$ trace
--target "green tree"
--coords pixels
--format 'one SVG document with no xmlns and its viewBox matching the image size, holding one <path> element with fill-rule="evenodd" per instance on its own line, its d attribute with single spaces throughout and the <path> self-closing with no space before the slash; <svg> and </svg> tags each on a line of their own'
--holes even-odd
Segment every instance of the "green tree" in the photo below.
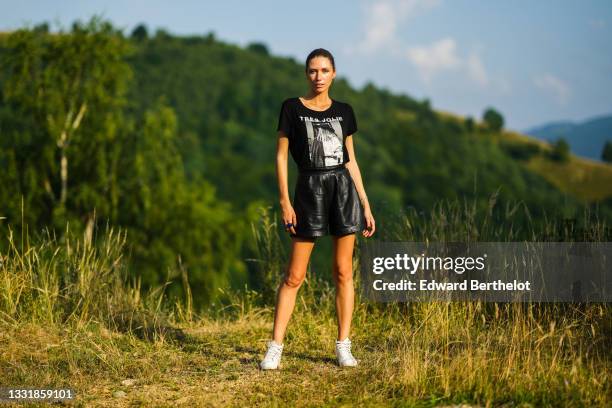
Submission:
<svg viewBox="0 0 612 408">
<path fill-rule="evenodd" d="M 564 138 L 560 138 L 556 140 L 553 146 L 553 149 L 551 153 L 551 159 L 561 162 L 567 162 L 569 159 L 570 150 L 570 146 Z"/>
<path fill-rule="evenodd" d="M 474 120 L 471 116 L 467 116 L 464 122 L 465 129 L 469 132 L 471 132 L 473 131 L 475 126 Z"/>
<path fill-rule="evenodd" d="M 494 132 L 499 132 L 503 129 L 504 123 L 504 118 L 499 112 L 492 108 L 487 108 L 483 114 L 483 120 L 486 124 L 489 129 Z"/>
<path fill-rule="evenodd" d="M 48 33 L 49 31 L 49 24 L 46 22 L 44 22 L 37 25 L 33 28 L 33 31 L 43 33 Z"/>
<path fill-rule="evenodd" d="M 606 141 L 602 151 L 602 155 L 601 157 L 603 161 L 608 163 L 612 163 L 612 141 Z"/>
<path fill-rule="evenodd" d="M 130 36 L 133 39 L 140 41 L 146 40 L 148 37 L 148 31 L 145 24 L 140 24 L 136 27 L 135 27 Z"/>
<path fill-rule="evenodd" d="M 111 25 L 94 18 L 88 24 L 74 23 L 71 33 L 48 34 L 43 30 L 18 30 L 8 35 L 5 55 L 2 61 L 2 102 L 4 109 L 0 112 L 3 131 L 1 154 L 11 170 L 1 176 L 3 203 L 12 202 L 8 211 L 13 221 L 21 216 L 16 197 L 25 196 L 25 205 L 33 227 L 52 219 L 58 227 L 65 228 L 65 223 L 73 214 L 77 225 L 91 220 L 91 214 L 95 208 L 99 215 L 113 217 L 117 200 L 118 182 L 115 176 L 120 147 L 122 112 L 125 102 L 124 94 L 132 71 L 123 59 L 130 50 L 119 34 Z"/>
<path fill-rule="evenodd" d="M 196 304 L 200 306 L 215 296 L 214 289 L 228 286 L 231 280 L 247 270 L 238 255 L 246 225 L 233 211 L 231 205 L 216 199 L 214 186 L 198 176 L 190 182 L 186 180 L 182 158 L 178 150 L 178 124 L 175 112 L 161 99 L 130 127 L 130 142 L 120 163 L 120 178 L 125 181 L 121 186 L 121 199 L 118 223 L 129 227 L 134 265 L 141 275 L 146 286 L 163 284 L 168 277 L 170 281 L 181 282 L 177 266 L 177 256 L 181 257 L 189 272 L 192 288 L 197 297 Z M 170 292 L 180 294 L 181 285 L 177 284 L 170 287 Z M 166 271 L 172 271 L 169 276 L 164 275 Z"/>
<path fill-rule="evenodd" d="M 163 102 L 148 107 L 141 113 L 128 106 L 125 95 L 132 73 L 125 59 L 130 52 L 129 43 L 108 24 L 94 18 L 88 24 L 75 23 L 69 33 L 48 34 L 40 30 L 19 30 L 10 34 L 3 45 L 0 97 L 0 166 L 0 200 L 3 204 L 2 215 L 15 227 L 22 225 L 36 231 L 53 225 L 60 236 L 69 222 L 72 230 L 93 229 L 97 220 L 127 229 L 133 270 L 143 279 L 144 288 L 180 279 L 176 274 L 178 257 L 189 273 L 197 305 L 203 305 L 217 294 L 216 288 L 228 285 L 232 278 L 240 277 L 245 280 L 245 266 L 239 253 L 248 223 L 234 213 L 230 204 L 218 200 L 214 186 L 195 173 L 190 181 L 185 177 L 183 161 L 178 149 L 178 124 L 174 111 Z M 179 294 L 182 284 L 170 285 L 170 291 Z M 21 199 L 23 195 L 25 219 L 21 223 Z"/>
<path fill-rule="evenodd" d="M 252 42 L 254 43 L 250 43 L 247 47 L 248 50 L 264 55 L 269 55 L 269 52 L 267 47 L 265 44 L 257 42 Z"/>
</svg>

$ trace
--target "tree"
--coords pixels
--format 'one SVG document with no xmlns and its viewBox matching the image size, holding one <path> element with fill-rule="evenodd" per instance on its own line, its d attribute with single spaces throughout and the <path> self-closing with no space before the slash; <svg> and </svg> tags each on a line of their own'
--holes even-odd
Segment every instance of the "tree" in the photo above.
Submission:
<svg viewBox="0 0 612 408">
<path fill-rule="evenodd" d="M 162 28 L 158 28 L 155 33 L 155 37 L 156 39 L 165 40 L 172 38 L 172 35 L 166 30 Z"/>
<path fill-rule="evenodd" d="M 128 45 L 111 25 L 95 17 L 85 24 L 75 22 L 70 33 L 47 34 L 44 30 L 17 30 L 8 36 L 2 63 L 3 73 L 1 93 L 3 132 L 0 148 L 0 162 L 4 156 L 12 170 L 0 177 L 0 184 L 9 187 L 1 189 L 0 198 L 3 203 L 12 202 L 23 194 L 26 198 L 25 206 L 32 212 L 34 227 L 54 221 L 58 227 L 64 228 L 69 215 L 76 216 L 77 225 L 90 219 L 89 213 L 96 209 L 99 216 L 113 216 L 112 203 L 116 203 L 117 182 L 115 165 L 119 153 L 122 110 L 126 102 L 124 96 L 131 71 L 124 58 L 129 52 Z M 12 208 L 13 217 L 19 217 L 19 208 Z"/>
<path fill-rule="evenodd" d="M 473 131 L 475 126 L 474 120 L 471 116 L 467 116 L 464 122 L 465 129 L 469 132 L 471 132 Z"/>
<path fill-rule="evenodd" d="M 269 55 L 269 52 L 267 47 L 265 44 L 257 42 L 252 42 L 254 43 L 250 43 L 247 47 L 248 50 L 264 55 Z"/>
<path fill-rule="evenodd" d="M 564 138 L 560 138 L 553 144 L 553 149 L 551 153 L 551 159 L 561 162 L 565 162 L 569 160 L 570 148 L 569 144 L 567 142 Z"/>
<path fill-rule="evenodd" d="M 177 255 L 188 270 L 196 298 L 202 304 L 217 296 L 216 287 L 227 286 L 230 279 L 246 272 L 239 252 L 248 224 L 234 212 L 228 203 L 217 199 L 215 186 L 196 174 L 191 181 L 185 177 L 183 160 L 178 149 L 178 122 L 174 111 L 163 102 L 137 113 L 127 104 L 126 91 L 132 72 L 125 60 L 132 46 L 109 24 L 93 19 L 88 24 L 74 23 L 71 32 L 49 34 L 39 30 L 19 30 L 8 35 L 2 49 L 0 88 L 0 199 L 3 217 L 19 231 L 19 224 L 33 232 L 49 226 L 61 237 L 68 221 L 71 231 L 93 230 L 96 221 L 126 229 L 133 271 L 142 278 L 143 289 L 165 283 L 166 273 L 176 270 Z M 21 197 L 24 197 L 24 223 L 21 222 Z M 168 290 L 179 290 L 183 285 L 173 285 Z"/>
<path fill-rule="evenodd" d="M 198 175 L 190 182 L 186 180 L 183 161 L 178 149 L 178 121 L 172 108 L 168 106 L 164 99 L 160 99 L 131 125 L 130 135 L 119 164 L 121 187 L 118 218 L 117 223 L 128 227 L 128 234 L 134 269 L 139 271 L 144 286 L 151 287 L 164 284 L 167 270 L 176 270 L 176 260 L 179 255 L 188 269 L 192 289 L 198 296 L 194 301 L 199 307 L 215 297 L 214 288 L 228 286 L 230 278 L 246 269 L 238 254 L 246 226 L 228 203 L 217 199 L 214 186 Z M 181 285 L 172 285 L 168 293 L 180 295 Z M 170 280 L 181 280 L 179 275 L 169 275 Z"/>
<path fill-rule="evenodd" d="M 608 163 L 612 163 L 612 141 L 606 141 L 602 151 L 602 156 L 601 156 L 603 161 Z"/>
<path fill-rule="evenodd" d="M 131 36 L 131 38 L 136 40 L 137 41 L 142 41 L 147 39 L 148 37 L 148 31 L 145 24 L 140 24 L 132 31 Z"/>
<path fill-rule="evenodd" d="M 503 129 L 504 123 L 504 118 L 499 112 L 492 108 L 487 108 L 483 114 L 483 120 L 487 125 L 490 130 L 494 132 L 499 132 Z"/>
<path fill-rule="evenodd" d="M 33 28 L 33 31 L 41 33 L 48 33 L 49 31 L 49 24 L 46 22 L 44 22 L 37 25 Z"/>
</svg>

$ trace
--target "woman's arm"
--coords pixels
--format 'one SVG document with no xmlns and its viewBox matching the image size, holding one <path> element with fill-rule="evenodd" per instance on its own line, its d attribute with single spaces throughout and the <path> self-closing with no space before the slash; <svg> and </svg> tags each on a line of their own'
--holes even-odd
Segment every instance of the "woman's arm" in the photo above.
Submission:
<svg viewBox="0 0 612 408">
<path fill-rule="evenodd" d="M 366 220 L 367 231 L 363 231 L 363 235 L 367 237 L 373 235 L 375 228 L 375 221 L 372 215 L 369 203 L 362 180 L 361 175 L 355 155 L 352 135 L 348 135 L 345 140 L 345 144 L 349 155 L 349 161 L 346 165 L 354 182 L 362 205 L 364 209 L 364 216 Z"/>
<path fill-rule="evenodd" d="M 279 130 L 277 141 L 276 166 L 276 170 L 278 182 L 279 194 L 279 202 L 281 207 L 283 222 L 283 226 L 288 223 L 292 223 L 295 225 L 289 229 L 295 235 L 295 227 L 297 224 L 296 216 L 290 200 L 288 186 L 288 153 L 289 139 L 283 136 L 283 132 Z"/>
</svg>

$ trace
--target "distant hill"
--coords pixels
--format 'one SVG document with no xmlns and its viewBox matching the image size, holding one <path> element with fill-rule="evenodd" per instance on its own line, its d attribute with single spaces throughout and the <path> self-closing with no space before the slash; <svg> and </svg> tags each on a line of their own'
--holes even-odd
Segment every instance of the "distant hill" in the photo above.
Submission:
<svg viewBox="0 0 612 408">
<path fill-rule="evenodd" d="M 561 137 L 565 138 L 570 145 L 572 152 L 577 155 L 596 160 L 601 160 L 601 155 L 604 144 L 608 140 L 612 141 L 612 115 L 600 116 L 578 123 L 570 121 L 564 121 L 554 122 L 532 128 L 524 131 L 524 133 L 538 138 L 542 140 L 553 141 Z"/>
</svg>

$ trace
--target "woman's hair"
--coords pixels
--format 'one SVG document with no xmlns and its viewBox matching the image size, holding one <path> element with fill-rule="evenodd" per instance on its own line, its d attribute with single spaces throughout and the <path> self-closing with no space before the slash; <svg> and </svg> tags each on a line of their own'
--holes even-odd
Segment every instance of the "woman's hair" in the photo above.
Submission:
<svg viewBox="0 0 612 408">
<path fill-rule="evenodd" d="M 308 71 L 308 67 L 310 60 L 316 57 L 320 56 L 328 58 L 330 61 L 334 71 L 335 71 L 335 64 L 333 55 L 327 50 L 322 48 L 318 48 L 312 51 L 311 51 L 307 58 L 306 57 L 305 69 L 306 73 Z"/>
</svg>

